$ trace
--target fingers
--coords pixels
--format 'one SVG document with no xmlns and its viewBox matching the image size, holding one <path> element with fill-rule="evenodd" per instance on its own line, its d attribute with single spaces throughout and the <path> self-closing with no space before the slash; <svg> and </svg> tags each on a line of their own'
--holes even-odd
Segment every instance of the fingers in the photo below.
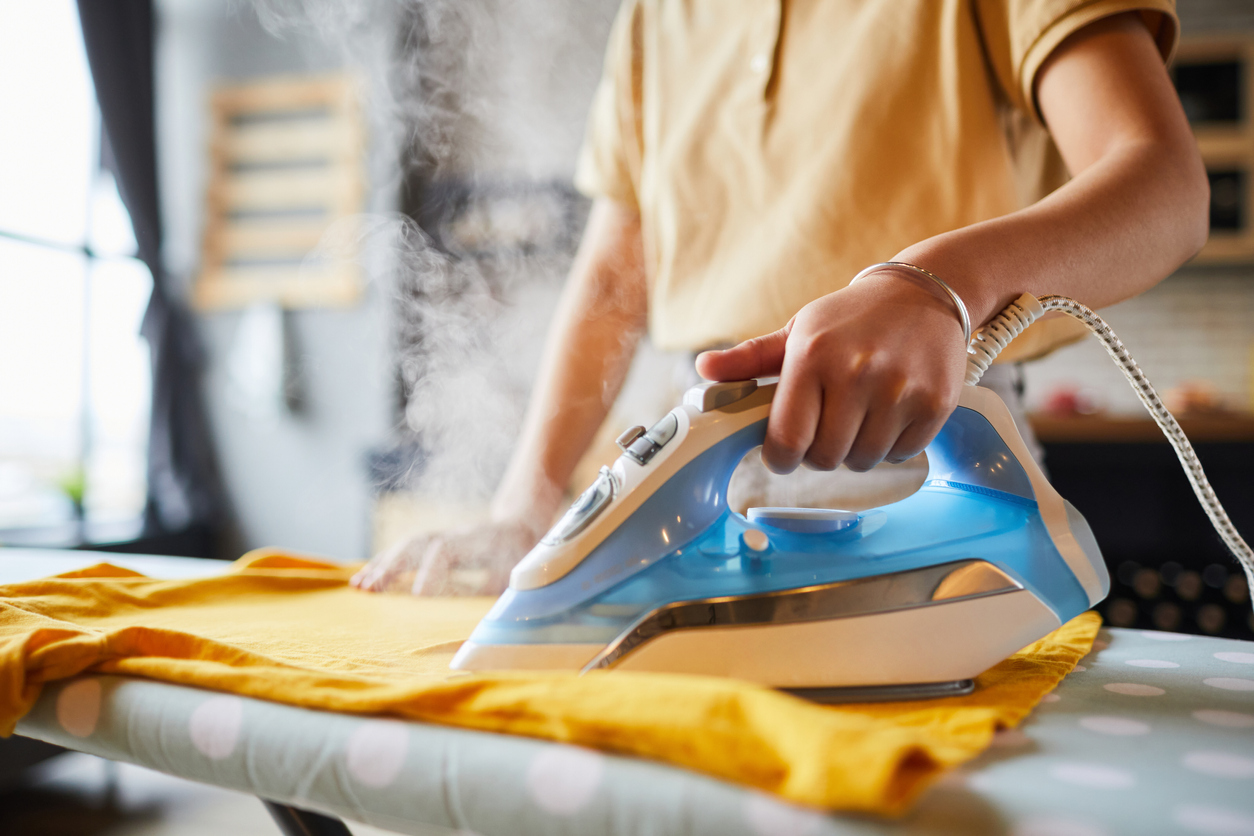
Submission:
<svg viewBox="0 0 1254 836">
<path fill-rule="evenodd" d="M 539 536 L 528 526 L 517 524 L 495 524 L 464 529 L 433 538 L 413 579 L 411 592 L 416 595 L 434 596 L 449 595 L 499 595 L 508 587 L 510 574 L 514 566 L 534 545 Z"/>
<path fill-rule="evenodd" d="M 884 459 L 893 463 L 903 462 L 919 454 L 935 438 L 953 410 L 954 405 L 946 404 L 924 412 L 924 417 L 915 420 L 905 427 Z"/>
<path fill-rule="evenodd" d="M 823 408 L 823 392 L 816 377 L 791 373 L 789 368 L 785 368 L 774 397 L 762 450 L 762 460 L 768 469 L 777 474 L 788 474 L 795 470 L 806 456 L 815 438 Z"/>
<path fill-rule="evenodd" d="M 843 464 L 854 472 L 866 472 L 883 461 L 898 463 L 918 455 L 937 434 L 956 405 L 927 386 L 912 385 L 908 378 L 875 374 L 873 387 L 858 386 L 865 374 L 837 374 L 829 371 L 821 390 L 813 382 L 817 376 L 795 372 L 788 363 L 775 396 L 763 452 L 764 463 L 776 473 L 789 473 L 802 461 L 813 470 L 831 471 Z M 869 402 L 863 400 L 862 392 L 869 392 Z"/>
<path fill-rule="evenodd" d="M 507 587 L 512 567 L 534 546 L 540 535 L 525 522 L 492 522 L 431 534 L 423 534 L 402 542 L 379 554 L 352 578 L 350 583 L 357 588 L 373 592 L 397 592 L 418 595 L 498 595 Z"/>
<path fill-rule="evenodd" d="M 829 389 L 824 392 L 822 412 L 815 435 L 807 450 L 803 461 L 806 466 L 814 470 L 825 471 L 835 470 L 845 461 L 864 421 L 865 407 L 861 401 L 848 397 L 844 393 Z"/>
<path fill-rule="evenodd" d="M 415 595 L 440 596 L 451 592 L 450 576 L 455 557 L 449 550 L 445 541 L 437 538 L 430 543 L 415 574 L 410 587 L 411 593 Z"/>
<path fill-rule="evenodd" d="M 832 471 L 842 464 L 856 472 L 868 471 L 886 458 L 913 417 L 904 404 L 894 401 L 868 407 L 858 398 L 853 387 L 828 387 L 817 401 L 820 406 L 812 406 L 809 400 L 786 396 L 783 412 L 773 411 L 763 458 L 776 473 L 790 472 L 802 461 L 813 470 Z M 771 445 L 772 432 L 790 441 Z M 807 436 L 806 427 L 812 428 Z"/>
<path fill-rule="evenodd" d="M 792 322 L 782 329 L 744 342 L 728 350 L 703 352 L 696 359 L 696 370 L 704 379 L 716 381 L 745 380 L 751 378 L 779 375 L 784 360 L 786 344 Z"/>
<path fill-rule="evenodd" d="M 905 422 L 897 403 L 886 407 L 879 407 L 868 411 L 843 462 L 851 471 L 864 472 L 870 470 L 885 459 L 899 438 Z"/>
<path fill-rule="evenodd" d="M 377 555 L 350 579 L 350 585 L 366 591 L 377 592 L 397 591 L 398 588 L 405 588 L 416 569 L 425 545 L 426 537 L 421 537 L 398 543 Z"/>
</svg>

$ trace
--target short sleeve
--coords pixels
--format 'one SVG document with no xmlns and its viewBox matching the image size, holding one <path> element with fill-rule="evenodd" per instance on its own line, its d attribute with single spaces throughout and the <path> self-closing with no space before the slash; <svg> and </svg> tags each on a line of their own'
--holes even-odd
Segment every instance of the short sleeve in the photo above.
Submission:
<svg viewBox="0 0 1254 836">
<path fill-rule="evenodd" d="M 1170 60 L 1178 41 L 1179 29 L 1174 0 L 975 0 L 981 31 L 989 61 L 1000 86 L 1013 106 L 1032 116 L 1038 122 L 1042 121 L 1034 96 L 1036 76 L 1044 62 L 1066 38 L 1093 22 L 1119 13 L 1135 11 L 1141 14 L 1165 61 Z"/>
<path fill-rule="evenodd" d="M 575 175 L 575 187 L 590 198 L 605 197 L 628 206 L 638 207 L 637 192 L 642 152 L 641 111 L 641 89 L 642 71 L 640 10 L 636 0 L 624 0 L 612 29 L 606 52 L 603 74 L 593 99 Z"/>
</svg>

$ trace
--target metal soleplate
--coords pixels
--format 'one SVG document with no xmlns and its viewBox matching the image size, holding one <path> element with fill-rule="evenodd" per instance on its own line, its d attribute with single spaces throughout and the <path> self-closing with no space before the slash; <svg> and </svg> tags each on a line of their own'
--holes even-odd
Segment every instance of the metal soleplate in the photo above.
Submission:
<svg viewBox="0 0 1254 836">
<path fill-rule="evenodd" d="M 584 667 L 584 671 L 611 667 L 646 642 L 672 631 L 718 627 L 781 625 L 892 611 L 1020 590 L 1022 585 L 988 561 L 970 558 L 908 570 L 803 587 L 754 594 L 672 602 L 644 614 Z"/>
<path fill-rule="evenodd" d="M 973 679 L 946 682 L 896 685 L 880 685 L 822 688 L 779 689 L 785 692 L 821 704 L 839 704 L 869 702 L 920 700 L 964 695 L 972 693 L 976 687 Z"/>
</svg>

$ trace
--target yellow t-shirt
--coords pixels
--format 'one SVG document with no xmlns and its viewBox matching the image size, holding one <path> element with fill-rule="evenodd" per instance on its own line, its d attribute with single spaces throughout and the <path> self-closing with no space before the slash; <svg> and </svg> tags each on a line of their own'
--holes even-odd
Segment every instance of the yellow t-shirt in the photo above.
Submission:
<svg viewBox="0 0 1254 836">
<path fill-rule="evenodd" d="M 929 236 L 1015 211 L 1060 185 L 1066 174 L 1036 111 L 1033 94 L 1036 71 L 1064 38 L 1100 17 L 1140 9 L 1165 58 L 1174 50 L 1178 28 L 1171 0 L 625 0 L 612 34 L 576 177 L 580 191 L 635 207 L 641 216 L 649 285 L 651 337 L 664 350 L 684 350 L 745 339 L 780 328 L 806 303 L 845 286 L 857 271 Z M 1040 353 L 1076 334 L 1068 319 L 1039 323 L 1015 343 L 1007 359 Z"/>
</svg>

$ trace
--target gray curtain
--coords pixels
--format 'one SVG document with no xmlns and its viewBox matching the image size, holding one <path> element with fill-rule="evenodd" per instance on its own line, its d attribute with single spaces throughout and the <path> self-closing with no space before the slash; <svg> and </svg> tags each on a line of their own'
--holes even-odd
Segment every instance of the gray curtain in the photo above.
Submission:
<svg viewBox="0 0 1254 836">
<path fill-rule="evenodd" d="M 222 532 L 226 519 L 225 495 L 216 465 L 199 384 L 202 357 L 190 313 L 170 292 L 170 283 L 161 265 L 162 236 L 155 143 L 153 6 L 151 0 L 77 0 L 80 21 L 102 119 L 105 163 L 114 173 L 123 203 L 129 211 L 138 245 L 138 256 L 152 272 L 153 292 L 140 329 L 151 350 L 153 396 L 148 457 L 148 495 L 145 513 L 146 538 L 198 530 L 212 540 Z"/>
</svg>

